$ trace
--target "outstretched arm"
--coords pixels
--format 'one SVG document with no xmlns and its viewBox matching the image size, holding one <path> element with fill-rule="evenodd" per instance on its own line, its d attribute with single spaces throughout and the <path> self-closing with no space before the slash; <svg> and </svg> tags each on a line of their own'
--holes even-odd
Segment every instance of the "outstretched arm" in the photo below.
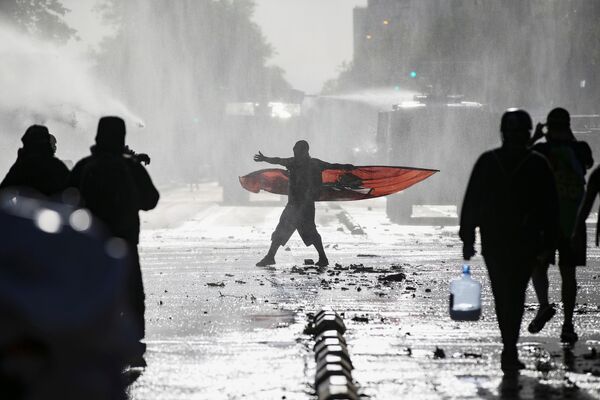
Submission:
<svg viewBox="0 0 600 400">
<path fill-rule="evenodd" d="M 283 166 L 287 167 L 289 163 L 290 158 L 269 157 L 265 156 L 259 151 L 254 157 L 254 161 L 259 162 L 266 162 L 270 164 L 282 165 Z"/>
<path fill-rule="evenodd" d="M 355 168 L 355 166 L 351 164 L 347 164 L 329 163 L 324 161 L 320 161 L 321 163 L 321 168 L 322 170 L 329 169 L 334 169 L 349 170 Z"/>
</svg>

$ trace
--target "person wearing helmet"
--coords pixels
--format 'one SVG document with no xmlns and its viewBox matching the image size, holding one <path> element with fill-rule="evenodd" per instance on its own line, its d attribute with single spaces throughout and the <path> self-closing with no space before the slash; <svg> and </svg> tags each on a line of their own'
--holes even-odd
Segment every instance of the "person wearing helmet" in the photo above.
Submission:
<svg viewBox="0 0 600 400">
<path fill-rule="evenodd" d="M 545 259 L 554 247 L 557 230 L 558 200 L 552 172 L 546 159 L 540 154 L 530 150 L 528 146 L 532 127 L 531 119 L 525 110 L 509 109 L 501 118 L 502 147 L 481 154 L 474 167 L 467 188 L 460 217 L 460 237 L 463 243 L 463 258 L 469 261 L 475 254 L 476 227 L 480 229 L 482 253 L 488 272 L 495 303 L 495 309 L 503 344 L 501 367 L 506 375 L 515 375 L 526 366 L 518 360 L 517 346 L 524 307 L 526 288 L 536 261 Z"/>
<path fill-rule="evenodd" d="M 322 172 L 326 169 L 350 169 L 354 167 L 349 164 L 331 164 L 309 156 L 309 143 L 301 139 L 293 147 L 294 157 L 289 158 L 265 157 L 260 151 L 253 157 L 256 162 L 265 162 L 285 166 L 289 172 L 289 180 L 288 203 L 283 211 L 278 224 L 272 235 L 270 248 L 266 256 L 255 265 L 264 266 L 275 264 L 275 255 L 279 247 L 285 245 L 296 229 L 307 247 L 314 244 L 319 256 L 316 266 L 327 266 L 329 262 L 324 250 L 321 237 L 316 229 L 315 220 L 315 202 L 319 197 L 322 184 Z"/>
<path fill-rule="evenodd" d="M 538 123 L 532 143 L 546 136 L 545 142 L 535 144 L 533 149 L 547 157 L 554 175 L 559 199 L 559 222 L 560 226 L 556 251 L 559 253 L 558 265 L 562 281 L 562 296 L 564 319 L 561 335 L 561 342 L 574 343 L 579 339 L 574 330 L 573 315 L 576 298 L 576 266 L 586 265 L 586 241 L 577 241 L 577 247 L 573 246 L 571 240 L 576 223 L 578 211 L 584 198 L 586 171 L 594 165 L 590 146 L 585 142 L 576 140 L 570 128 L 570 116 L 567 110 L 555 107 L 547 116 L 547 135 L 543 133 L 544 125 Z M 550 258 L 533 270 L 532 281 L 540 306 L 535 317 L 528 326 L 529 332 L 536 333 L 542 330 L 544 326 L 555 314 L 555 308 L 549 303 L 548 292 L 548 269 L 550 264 L 556 264 L 554 251 Z M 578 237 L 585 237 L 585 224 L 579 224 Z"/>
</svg>

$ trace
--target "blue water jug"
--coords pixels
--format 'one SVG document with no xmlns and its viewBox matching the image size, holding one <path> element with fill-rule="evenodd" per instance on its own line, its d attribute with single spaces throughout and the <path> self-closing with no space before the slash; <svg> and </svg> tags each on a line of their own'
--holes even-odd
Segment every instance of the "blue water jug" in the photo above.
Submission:
<svg viewBox="0 0 600 400">
<path fill-rule="evenodd" d="M 454 280 L 450 283 L 450 300 L 449 309 L 451 319 L 459 321 L 475 321 L 479 319 L 481 314 L 481 284 L 472 278 L 470 271 L 470 267 L 464 264 L 462 271 L 462 276 Z"/>
</svg>

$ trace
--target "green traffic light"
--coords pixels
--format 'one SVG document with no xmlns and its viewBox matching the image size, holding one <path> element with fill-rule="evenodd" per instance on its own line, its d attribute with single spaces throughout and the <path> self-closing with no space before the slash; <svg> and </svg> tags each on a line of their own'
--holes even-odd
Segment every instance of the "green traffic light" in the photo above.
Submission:
<svg viewBox="0 0 600 400">
<path fill-rule="evenodd" d="M 410 73 L 410 77 L 412 78 L 416 78 L 417 76 L 417 72 L 415 71 L 411 71 Z"/>
</svg>

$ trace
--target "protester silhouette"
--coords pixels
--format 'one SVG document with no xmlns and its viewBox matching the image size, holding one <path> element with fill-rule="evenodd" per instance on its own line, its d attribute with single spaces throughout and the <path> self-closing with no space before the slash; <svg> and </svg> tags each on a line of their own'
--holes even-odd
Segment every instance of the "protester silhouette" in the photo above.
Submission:
<svg viewBox="0 0 600 400">
<path fill-rule="evenodd" d="M 564 314 L 564 321 L 561 334 L 561 341 L 574 344 L 578 339 L 578 335 L 574 332 L 573 315 L 576 298 L 576 266 L 585 265 L 586 261 L 586 241 L 577 241 L 577 246 L 573 246 L 571 239 L 576 224 L 577 214 L 584 197 L 586 172 L 593 164 L 593 160 L 591 150 L 587 143 L 576 140 L 570 128 L 570 115 L 565 109 L 555 108 L 547 115 L 547 135 L 543 133 L 544 125 L 538 123 L 532 142 L 546 136 L 546 142 L 536 144 L 532 149 L 543 154 L 549 162 L 555 178 L 559 202 L 559 226 L 557 248 L 559 255 L 558 265 L 562 281 L 562 298 Z M 554 252 L 548 261 L 535 267 L 532 276 L 532 281 L 540 306 L 538 312 L 528 327 L 529 332 L 536 333 L 542 330 L 546 322 L 550 320 L 555 314 L 555 308 L 549 303 L 548 292 L 548 272 L 549 264 L 556 264 Z M 578 237 L 585 237 L 585 224 L 579 225 Z"/>
<path fill-rule="evenodd" d="M 108 116 L 100 119 L 96 138 L 96 144 L 91 147 L 91 155 L 79 161 L 73 169 L 69 178 L 69 186 L 78 189 L 84 204 L 92 213 L 104 223 L 113 236 L 124 239 L 129 248 L 132 261 L 132 268 L 129 281 L 129 296 L 134 313 L 133 318 L 139 327 L 138 340 L 145 336 L 145 323 L 144 319 L 145 307 L 145 297 L 137 245 L 139 241 L 140 223 L 138 211 L 154 209 L 159 199 L 159 194 L 141 161 L 150 162 L 147 155 L 138 156 L 125 146 L 126 125 L 120 117 Z M 140 343 L 139 358 L 132 360 L 131 366 L 146 366 L 143 357 L 145 346 Z"/>
<path fill-rule="evenodd" d="M 582 205 L 578 214 L 576 226 L 573 233 L 573 246 L 576 248 L 587 245 L 586 225 L 586 221 L 590 214 L 592 208 L 597 197 L 600 193 L 600 166 L 597 166 L 592 172 L 588 181 L 584 198 Z M 600 213 L 599 211 L 596 226 L 595 242 L 596 246 L 600 246 Z"/>
<path fill-rule="evenodd" d="M 64 163 L 54 156 L 56 149 L 56 139 L 49 132 L 46 126 L 32 125 L 26 131 L 22 138 L 23 147 L 19 149 L 17 159 L 0 185 L 0 189 L 13 188 L 21 193 L 36 196 L 40 194 L 49 197 L 59 194 L 66 188 L 69 172 Z"/>
<path fill-rule="evenodd" d="M 554 248 L 557 232 L 558 200 L 553 176 L 548 163 L 543 156 L 528 149 L 532 124 L 528 113 L 522 110 L 510 109 L 502 117 L 500 128 L 503 142 L 501 147 L 487 152 L 480 156 L 473 169 L 466 192 L 460 218 L 460 237 L 463 242 L 463 258 L 468 261 L 475 253 L 476 226 L 480 229 L 482 252 L 489 276 L 495 303 L 496 314 L 504 346 L 501 357 L 501 367 L 505 374 L 514 375 L 525 366 L 518 359 L 517 345 L 524 308 L 526 288 L 535 264 L 547 258 Z"/>
<path fill-rule="evenodd" d="M 326 266 L 329 262 L 324 250 L 321 237 L 317 230 L 315 223 L 315 202 L 319 196 L 322 184 L 322 172 L 326 169 L 350 169 L 354 167 L 350 164 L 331 164 L 309 156 L 309 143 L 301 139 L 293 147 L 294 157 L 289 158 L 265 157 L 260 151 L 254 157 L 254 161 L 281 165 L 287 168 L 289 172 L 289 179 L 288 202 L 282 213 L 278 224 L 272 235 L 270 248 L 265 257 L 255 265 L 264 266 L 275 264 L 275 256 L 279 247 L 285 245 L 296 229 L 306 246 L 314 245 L 319 256 L 316 266 Z"/>
</svg>

